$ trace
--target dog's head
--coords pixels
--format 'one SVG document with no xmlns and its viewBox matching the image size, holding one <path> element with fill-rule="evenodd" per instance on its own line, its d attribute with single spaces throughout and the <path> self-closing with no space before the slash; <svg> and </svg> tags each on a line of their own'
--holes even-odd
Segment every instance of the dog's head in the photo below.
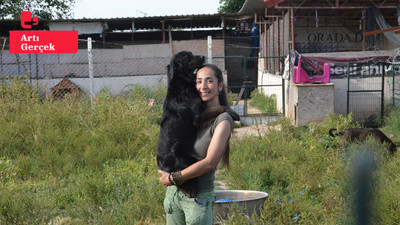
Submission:
<svg viewBox="0 0 400 225">
<path fill-rule="evenodd" d="M 195 75 L 194 72 L 203 65 L 205 61 L 205 57 L 204 56 L 194 55 L 190 52 L 186 51 L 181 51 L 176 54 L 172 57 L 169 65 L 167 66 L 168 70 L 168 78 L 170 79 L 175 78 L 189 80 L 193 80 Z"/>
</svg>

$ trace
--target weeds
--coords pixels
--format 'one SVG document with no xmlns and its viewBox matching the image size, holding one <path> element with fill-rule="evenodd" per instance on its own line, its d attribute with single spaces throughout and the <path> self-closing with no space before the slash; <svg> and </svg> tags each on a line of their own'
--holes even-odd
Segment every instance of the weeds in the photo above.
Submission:
<svg viewBox="0 0 400 225">
<path fill-rule="evenodd" d="M 295 127 L 285 119 L 279 121 L 270 127 L 268 133 L 260 137 L 248 137 L 232 140 L 231 150 L 231 171 L 224 170 L 222 174 L 231 189 L 256 190 L 268 192 L 269 196 L 264 205 L 264 209 L 260 215 L 253 218 L 263 224 L 288 224 L 292 223 L 313 224 L 353 224 L 354 220 L 352 212 L 354 191 L 351 177 L 354 161 L 359 152 L 369 149 L 373 149 L 378 168 L 373 175 L 373 180 L 377 187 L 373 203 L 374 213 L 373 224 L 398 224 L 398 219 L 393 214 L 393 207 L 399 204 L 398 198 L 392 195 L 399 192 L 397 183 L 399 168 L 394 166 L 399 163 L 398 157 L 389 157 L 384 146 L 371 140 L 361 145 L 344 143 L 338 138 L 329 137 L 328 129 L 335 128 L 340 130 L 352 127 L 359 127 L 360 125 L 353 123 L 351 115 L 344 117 L 340 115 L 329 115 L 324 122 L 303 127 Z M 237 212 L 227 224 L 235 224 L 244 217 Z M 400 126 L 394 127 L 388 126 L 386 130 L 392 129 L 394 136 L 400 133 Z M 394 113 L 386 121 L 396 120 L 399 115 Z"/>
<path fill-rule="evenodd" d="M 262 89 L 254 89 L 251 93 L 251 100 L 250 105 L 254 107 L 259 109 L 262 113 L 277 113 L 277 98 L 274 94 L 270 96 L 264 94 Z"/>
<path fill-rule="evenodd" d="M 38 90 L 29 88 L 24 80 L 14 80 L 12 85 L 0 86 L 0 136 L 0 224 L 36 224 L 57 223 L 54 221 L 65 221 L 69 224 L 132 224 L 150 218 L 154 221 L 160 220 L 163 214 L 162 203 L 164 188 L 159 184 L 155 156 L 158 133 L 158 119 L 160 106 L 150 107 L 143 101 L 130 96 L 112 97 L 105 91 L 96 99 L 92 110 L 88 98 L 67 98 L 55 101 L 40 96 Z"/>
<path fill-rule="evenodd" d="M 13 85 L 0 85 L 0 165 L 0 224 L 164 224 L 163 200 L 166 188 L 159 184 L 155 156 L 162 105 L 161 97 L 156 98 L 156 105 L 150 108 L 146 99 L 160 96 L 164 89 L 155 91 L 149 88 L 137 87 L 125 95 L 113 97 L 105 90 L 96 98 L 92 109 L 89 99 L 85 96 L 54 101 L 47 98 L 37 90 L 29 88 L 24 80 L 9 80 Z M 377 167 L 373 175 L 375 190 L 373 197 L 373 224 L 400 224 L 397 210 L 400 206 L 399 187 L 400 172 L 398 155 L 389 158 L 383 146 L 371 140 L 363 144 L 349 144 L 329 136 L 328 129 L 335 128 L 339 130 L 360 126 L 352 122 L 352 116 L 329 115 L 324 122 L 303 127 L 294 127 L 289 121 L 284 119 L 270 125 L 267 134 L 255 137 L 249 136 L 231 140 L 231 170 L 222 169 L 221 176 L 231 189 L 244 189 L 264 191 L 269 194 L 260 215 L 253 215 L 252 220 L 258 224 L 353 224 L 354 220 L 352 215 L 354 190 L 351 175 L 354 158 L 365 149 L 373 149 Z M 399 111 L 394 111 L 386 118 L 383 130 L 395 141 L 400 140 Z M 237 210 L 226 224 L 245 224 L 250 222 Z"/>
</svg>

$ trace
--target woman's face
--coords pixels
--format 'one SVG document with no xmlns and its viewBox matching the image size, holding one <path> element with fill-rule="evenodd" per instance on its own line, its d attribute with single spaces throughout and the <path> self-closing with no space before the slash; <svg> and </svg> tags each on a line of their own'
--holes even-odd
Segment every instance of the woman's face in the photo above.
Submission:
<svg viewBox="0 0 400 225">
<path fill-rule="evenodd" d="M 218 106 L 220 105 L 218 96 L 219 96 L 220 91 L 222 91 L 223 87 L 223 83 L 218 84 L 218 81 L 212 69 L 205 67 L 197 71 L 196 86 L 202 100 L 203 101 L 207 103 L 207 107 L 211 107 Z"/>
</svg>

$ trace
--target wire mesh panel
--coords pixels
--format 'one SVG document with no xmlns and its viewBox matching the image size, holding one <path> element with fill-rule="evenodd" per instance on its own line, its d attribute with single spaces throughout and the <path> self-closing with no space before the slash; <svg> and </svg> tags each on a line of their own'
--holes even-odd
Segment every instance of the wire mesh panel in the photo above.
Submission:
<svg viewBox="0 0 400 225">
<path fill-rule="evenodd" d="M 400 106 L 400 65 L 393 65 L 392 70 L 392 81 L 393 85 L 392 88 L 392 96 L 393 106 L 399 108 Z"/>
<path fill-rule="evenodd" d="M 347 108 L 347 113 L 353 113 L 353 119 L 363 125 L 369 127 L 379 126 L 381 124 L 384 112 L 385 84 L 384 82 L 385 78 L 384 65 L 383 63 L 369 63 L 367 64 L 358 64 L 357 67 L 361 69 L 361 73 L 356 75 L 352 71 L 348 70 L 347 77 L 348 75 Z M 363 76 L 363 70 L 367 75 L 366 70 L 368 72 L 368 76 Z"/>
<path fill-rule="evenodd" d="M 268 76 L 268 71 L 264 69 L 264 65 L 267 60 L 267 57 L 256 57 L 234 56 L 228 56 L 226 57 L 217 57 L 213 58 L 213 63 L 218 65 L 225 61 L 226 72 L 224 72 L 226 77 L 228 95 L 231 105 L 240 115 L 244 116 L 283 113 L 284 100 L 283 83 L 282 77 L 279 75 L 272 77 Z M 283 62 L 280 58 L 275 57 L 279 62 Z M 283 72 L 283 64 L 281 68 Z"/>
<path fill-rule="evenodd" d="M 39 87 L 43 89 L 43 94 L 57 99 L 64 98 L 69 95 L 76 96 L 86 95 L 94 97 L 99 95 L 120 96 L 126 96 L 132 98 L 139 98 L 152 104 L 162 104 L 165 97 L 167 82 L 167 67 L 173 53 L 169 44 L 124 45 L 109 43 L 93 43 L 94 49 L 86 48 L 87 40 L 79 40 L 80 48 L 76 54 L 11 54 L 6 50 L 2 52 L 0 60 L 1 65 L 0 72 L 3 81 L 9 78 L 26 76 L 32 87 Z M 282 81 L 281 76 L 276 74 L 275 80 L 265 81 L 267 69 L 264 65 L 268 58 L 239 56 L 214 57 L 211 61 L 222 70 L 231 105 L 243 116 L 259 114 L 282 113 L 283 100 Z M 278 71 L 283 71 L 283 61 L 278 57 L 272 57 L 273 61 L 278 63 L 274 64 Z M 103 48 L 106 46 L 114 46 L 111 48 Z"/>
<path fill-rule="evenodd" d="M 81 49 L 75 54 L 11 54 L 7 51 L 3 51 L 1 57 L 1 65 L 0 72 L 2 81 L 16 77 L 27 77 L 30 83 L 34 87 L 41 87 L 46 95 L 56 98 L 63 98 L 67 95 L 71 94 L 76 96 L 93 94 L 95 96 L 102 94 L 113 96 L 122 95 L 139 97 L 139 95 L 150 104 L 163 101 L 167 83 L 167 71 L 166 67 L 169 63 L 171 53 L 168 45 L 151 45 L 145 46 L 123 46 L 118 49 L 92 49 L 92 58 L 93 78 L 89 78 L 89 70 L 88 49 Z"/>
</svg>

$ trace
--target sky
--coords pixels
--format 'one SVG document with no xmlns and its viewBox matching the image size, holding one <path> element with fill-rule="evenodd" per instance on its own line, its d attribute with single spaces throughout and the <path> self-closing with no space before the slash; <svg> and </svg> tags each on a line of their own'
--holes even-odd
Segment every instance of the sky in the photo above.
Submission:
<svg viewBox="0 0 400 225">
<path fill-rule="evenodd" d="M 129 17 L 161 16 L 185 15 L 202 14 L 212 14 L 216 13 L 220 5 L 219 0 L 77 0 L 73 12 L 75 19 L 86 18 L 106 18 Z"/>
</svg>

